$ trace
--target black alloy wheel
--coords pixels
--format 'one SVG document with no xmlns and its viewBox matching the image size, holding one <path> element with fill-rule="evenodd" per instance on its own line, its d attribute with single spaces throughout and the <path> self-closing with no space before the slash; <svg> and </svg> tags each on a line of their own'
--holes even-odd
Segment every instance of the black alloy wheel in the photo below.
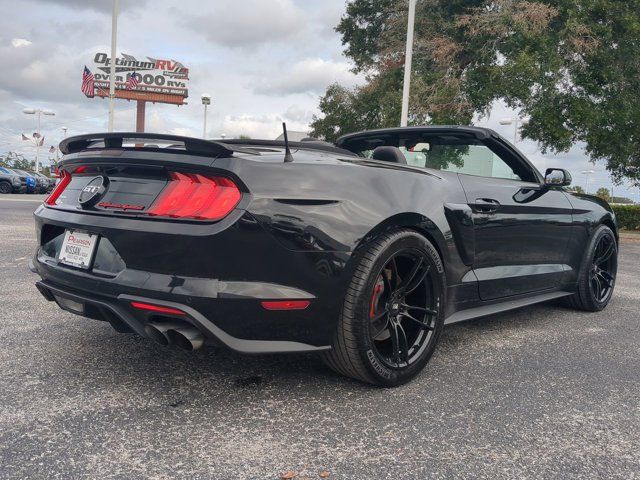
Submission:
<svg viewBox="0 0 640 480">
<path fill-rule="evenodd" d="M 616 268 L 616 258 L 613 253 L 616 253 L 616 240 L 611 236 L 605 235 L 600 237 L 596 245 L 589 275 L 589 285 L 593 296 L 596 301 L 601 303 L 607 301 L 612 293 L 615 280 Z"/>
<path fill-rule="evenodd" d="M 12 192 L 13 188 L 11 184 L 5 181 L 1 181 L 3 182 L 0 182 L 0 194 L 8 194 Z"/>
<path fill-rule="evenodd" d="M 605 225 L 601 225 L 593 233 L 583 257 L 582 265 L 578 275 L 577 292 L 568 299 L 568 304 L 575 308 L 588 311 L 599 311 L 606 307 L 612 297 L 616 278 L 618 249 L 617 240 L 612 230 Z"/>
<path fill-rule="evenodd" d="M 357 263 L 345 297 L 342 314 L 339 320 L 331 351 L 324 355 L 325 362 L 338 373 L 370 383 L 392 388 L 407 382 L 421 371 L 433 353 L 443 326 L 446 284 L 443 265 L 438 252 L 430 241 L 417 232 L 408 229 L 382 235 L 369 243 L 354 259 Z"/>
<path fill-rule="evenodd" d="M 386 366 L 390 368 L 404 368 L 419 359 L 433 334 L 438 313 L 438 296 L 433 290 L 435 282 L 433 277 L 438 274 L 430 265 L 425 253 L 416 249 L 404 249 L 393 255 L 382 268 L 378 275 L 378 279 L 371 294 L 370 323 L 370 336 L 375 350 Z"/>
</svg>

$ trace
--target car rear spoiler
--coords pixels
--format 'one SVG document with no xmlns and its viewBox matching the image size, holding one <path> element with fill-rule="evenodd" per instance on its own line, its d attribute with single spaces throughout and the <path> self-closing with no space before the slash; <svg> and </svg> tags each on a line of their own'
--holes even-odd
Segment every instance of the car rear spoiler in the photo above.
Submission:
<svg viewBox="0 0 640 480">
<path fill-rule="evenodd" d="M 194 154 L 219 157 L 220 156 L 229 156 L 236 153 L 259 155 L 258 151 L 220 142 L 182 136 L 152 133 L 119 132 L 115 133 L 97 133 L 74 136 L 63 140 L 58 147 L 64 155 L 91 150 L 115 149 L 138 150 L 147 150 L 177 152 L 185 151 Z"/>
</svg>

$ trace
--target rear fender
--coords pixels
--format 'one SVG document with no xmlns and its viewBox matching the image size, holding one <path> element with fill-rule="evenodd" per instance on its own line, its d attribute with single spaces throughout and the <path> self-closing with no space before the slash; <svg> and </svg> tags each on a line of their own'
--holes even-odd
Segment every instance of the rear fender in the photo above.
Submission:
<svg viewBox="0 0 640 480">
<path fill-rule="evenodd" d="M 446 273 L 450 258 L 446 240 L 442 232 L 434 222 L 426 216 L 413 212 L 404 212 L 388 218 L 371 229 L 359 242 L 355 249 L 348 266 L 349 270 L 353 270 L 362 253 L 365 251 L 371 241 L 383 234 L 402 229 L 408 229 L 413 230 L 419 233 L 429 240 L 434 246 L 438 252 L 442 261 Z"/>
</svg>

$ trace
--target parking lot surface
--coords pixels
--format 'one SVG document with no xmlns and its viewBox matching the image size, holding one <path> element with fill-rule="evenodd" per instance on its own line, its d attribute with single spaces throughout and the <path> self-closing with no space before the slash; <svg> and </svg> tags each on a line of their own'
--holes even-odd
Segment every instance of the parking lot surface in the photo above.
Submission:
<svg viewBox="0 0 640 480">
<path fill-rule="evenodd" d="M 33 286 L 37 277 L 26 268 L 36 244 L 31 213 L 38 205 L 37 196 L 0 196 L 0 478 L 220 478 L 280 478 L 286 471 L 297 478 L 399 478 L 640 478 L 640 241 L 625 240 L 621 246 L 619 273 L 614 299 L 604 312 L 594 314 L 574 311 L 549 303 L 447 327 L 432 361 L 414 382 L 393 390 L 378 389 L 334 375 L 314 356 L 247 357 L 212 348 L 192 353 L 159 346 L 143 338 L 115 333 L 109 325 L 72 315 L 45 301 Z"/>
</svg>

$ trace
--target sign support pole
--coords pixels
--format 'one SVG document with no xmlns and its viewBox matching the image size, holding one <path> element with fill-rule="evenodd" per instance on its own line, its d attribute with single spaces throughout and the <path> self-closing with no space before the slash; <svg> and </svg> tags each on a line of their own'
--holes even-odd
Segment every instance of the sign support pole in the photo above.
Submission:
<svg viewBox="0 0 640 480">
<path fill-rule="evenodd" d="M 146 105 L 146 101 L 142 100 L 137 100 L 136 115 L 136 133 L 144 133 L 145 129 L 145 121 Z"/>
<path fill-rule="evenodd" d="M 117 25 L 117 21 L 119 6 L 119 0 L 113 0 L 112 25 L 111 48 L 110 68 L 109 103 L 108 128 L 108 132 L 113 132 L 114 126 L 114 112 L 115 90 L 116 55 Z"/>
<path fill-rule="evenodd" d="M 40 115 L 41 117 L 41 110 L 38 110 L 37 113 L 38 120 L 37 127 L 37 131 L 38 135 L 36 139 L 36 154 L 35 167 L 35 171 L 37 174 L 40 170 L 39 152 L 40 148 L 41 134 L 40 132 L 41 128 Z"/>
</svg>

